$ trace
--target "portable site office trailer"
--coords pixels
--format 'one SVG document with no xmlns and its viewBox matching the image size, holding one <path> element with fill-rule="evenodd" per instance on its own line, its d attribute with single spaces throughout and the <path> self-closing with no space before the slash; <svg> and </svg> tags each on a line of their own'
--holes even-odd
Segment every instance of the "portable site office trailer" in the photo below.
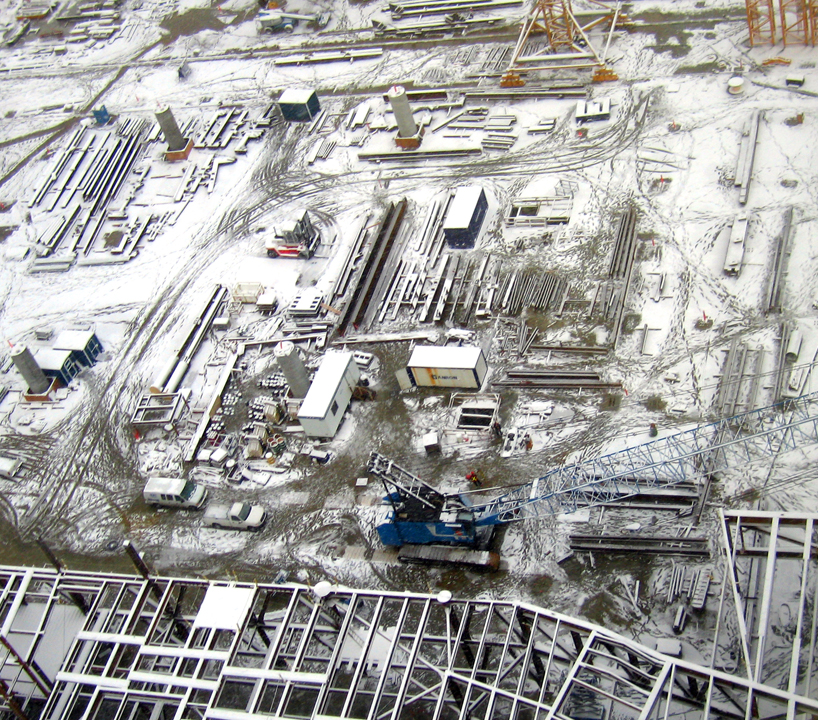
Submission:
<svg viewBox="0 0 818 720">
<path fill-rule="evenodd" d="M 62 385 L 67 387 L 71 381 L 80 371 L 80 366 L 74 358 L 72 351 L 68 350 L 59 350 L 51 348 L 39 348 L 34 355 L 37 363 L 47 377 L 53 378 L 57 378 Z"/>
<path fill-rule="evenodd" d="M 466 249 L 474 247 L 487 211 L 488 204 L 485 192 L 479 185 L 459 187 L 449 207 L 443 226 L 444 235 L 449 248 Z"/>
<path fill-rule="evenodd" d="M 445 346 L 416 346 L 411 356 L 407 368 L 410 379 L 415 386 L 450 387 L 476 389 L 480 388 L 487 373 L 487 363 L 481 348 L 474 346 L 449 347 Z"/>
<path fill-rule="evenodd" d="M 102 351 L 102 347 L 95 333 L 90 330 L 86 331 L 80 330 L 68 330 L 60 333 L 57 337 L 53 346 L 55 350 L 67 350 L 71 351 L 73 359 L 82 365 L 89 367 L 95 364 L 97 358 Z"/>
<path fill-rule="evenodd" d="M 353 392 L 360 378 L 360 372 L 351 352 L 327 353 L 314 377 L 306 396 L 298 411 L 298 420 L 308 437 L 329 438 L 334 436 L 350 403 Z"/>
<path fill-rule="evenodd" d="M 279 108 L 285 120 L 289 122 L 306 122 L 312 120 L 320 111 L 320 104 L 315 90 L 310 88 L 288 88 L 283 91 L 278 101 Z"/>
</svg>

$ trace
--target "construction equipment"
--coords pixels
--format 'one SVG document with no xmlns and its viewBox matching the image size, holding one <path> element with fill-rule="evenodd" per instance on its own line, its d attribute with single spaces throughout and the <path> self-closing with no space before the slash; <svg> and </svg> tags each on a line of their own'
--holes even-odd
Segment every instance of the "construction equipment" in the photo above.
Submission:
<svg viewBox="0 0 818 720">
<path fill-rule="evenodd" d="M 295 219 L 289 220 L 280 224 L 274 228 L 274 235 L 266 240 L 265 244 L 267 255 L 271 257 L 284 257 L 308 259 L 313 256 L 320 242 L 320 233 L 312 223 L 307 210 L 299 210 L 296 215 Z"/>
<path fill-rule="evenodd" d="M 280 31 L 289 32 L 293 32 L 299 20 L 315 23 L 319 29 L 326 27 L 330 19 L 330 13 L 319 13 L 312 15 L 289 13 L 262 11 L 257 15 L 257 29 L 259 33 L 272 33 Z"/>
<path fill-rule="evenodd" d="M 573 512 L 581 507 L 591 507 L 620 501 L 648 491 L 671 487 L 696 478 L 703 479 L 705 488 L 699 502 L 702 507 L 714 473 L 729 467 L 740 467 L 758 457 L 768 457 L 818 441 L 818 397 L 818 393 L 725 419 L 597 458 L 559 467 L 530 482 L 505 488 L 503 493 L 479 505 L 472 502 L 473 493 L 444 494 L 377 452 L 371 454 L 368 471 L 381 480 L 387 492 L 376 524 L 382 543 L 392 546 L 438 544 L 485 548 L 496 526 L 528 519 Z"/>
</svg>

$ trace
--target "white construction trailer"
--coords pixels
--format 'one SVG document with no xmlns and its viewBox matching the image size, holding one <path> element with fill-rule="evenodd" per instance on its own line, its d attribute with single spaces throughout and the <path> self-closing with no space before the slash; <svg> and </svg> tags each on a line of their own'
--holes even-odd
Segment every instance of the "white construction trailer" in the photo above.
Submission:
<svg viewBox="0 0 818 720">
<path fill-rule="evenodd" d="M 298 411 L 298 420 L 308 437 L 323 438 L 332 438 L 340 425 L 344 414 L 351 400 L 353 392 L 360 378 L 360 371 L 352 352 L 330 352 L 325 355 L 319 368 L 315 375 L 305 398 Z"/>
<path fill-rule="evenodd" d="M 424 387 L 446 387 L 472 389 L 480 389 L 487 373 L 487 363 L 481 348 L 476 346 L 415 346 L 406 369 L 413 385 Z"/>
</svg>

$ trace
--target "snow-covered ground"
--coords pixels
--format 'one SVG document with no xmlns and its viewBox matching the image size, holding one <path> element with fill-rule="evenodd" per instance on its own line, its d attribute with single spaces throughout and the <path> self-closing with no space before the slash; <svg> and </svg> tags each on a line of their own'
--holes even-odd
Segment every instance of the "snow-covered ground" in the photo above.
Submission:
<svg viewBox="0 0 818 720">
<path fill-rule="evenodd" d="M 450 587 L 464 593 L 520 596 L 629 627 L 649 620 L 621 594 L 619 576 L 659 589 L 668 582 L 666 561 L 603 572 L 585 560 L 558 566 L 574 517 L 511 526 L 499 545 L 509 569 L 496 579 L 345 557 L 349 546 L 378 551 L 373 508 L 381 490 L 352 491 L 372 449 L 395 454 L 402 464 L 442 488 L 466 491 L 465 472 L 479 466 L 491 487 L 530 480 L 570 457 L 589 457 L 647 441 L 651 422 L 664 436 L 713 418 L 726 352 L 737 341 L 758 352 L 758 406 L 775 402 L 774 381 L 784 322 L 804 336 L 797 364 L 812 367 L 818 348 L 818 250 L 815 211 L 818 72 L 813 48 L 748 47 L 743 9 L 732 2 L 640 2 L 631 4 L 634 27 L 614 33 L 608 55 L 620 81 L 588 86 L 590 97 L 611 99 L 612 117 L 576 130 L 574 98 L 467 100 L 493 116 L 514 115 L 517 139 L 511 151 L 408 164 L 360 160 L 360 151 L 393 151 L 392 115 L 381 94 L 390 84 L 447 88 L 453 100 L 464 90 L 495 91 L 499 80 L 484 69 L 494 51 L 512 46 L 522 8 L 506 11 L 507 35 L 471 44 L 468 37 L 384 45 L 382 56 L 359 61 L 283 66 L 274 60 L 298 49 L 343 47 L 359 39 L 378 44 L 369 23 L 384 10 L 375 3 L 288 3 L 288 12 L 331 11 L 333 20 L 321 34 L 301 24 L 292 35 L 257 35 L 254 2 L 131 2 L 119 7 L 119 29 L 110 39 L 74 42 L 33 32 L 1 51 L 0 229 L 7 228 L 0 271 L 0 335 L 10 343 L 48 344 L 33 333 L 93 324 L 106 353 L 49 408 L 19 402 L 23 382 L 13 368 L 2 376 L 10 392 L 0 406 L 0 449 L 26 461 L 21 478 L 0 481 L 4 514 L 25 540 L 41 534 L 58 548 L 105 556 L 127 535 L 160 567 L 274 575 L 282 568 L 310 582 L 326 575 L 345 584 L 416 588 Z M 148 510 L 139 495 L 147 473 L 193 473 L 173 433 L 134 438 L 129 416 L 215 286 L 255 282 L 275 291 L 281 308 L 307 288 L 329 293 L 363 222 L 375 223 L 389 202 L 408 198 L 407 233 L 419 235 L 430 205 L 457 185 L 478 182 L 489 196 L 489 211 L 478 247 L 513 267 L 553 272 L 566 281 L 576 306 L 562 317 L 526 315 L 545 343 L 610 344 L 611 324 L 585 315 L 599 282 L 605 279 L 618 215 L 629 203 L 637 209 L 638 259 L 626 304 L 627 326 L 615 349 L 601 359 L 568 359 L 536 350 L 526 364 L 596 370 L 623 389 L 608 396 L 583 392 L 502 392 L 502 427 L 530 428 L 532 447 L 500 459 L 501 444 L 490 437 L 449 434 L 439 461 L 426 456 L 419 438 L 431 429 L 447 429 L 448 394 L 400 393 L 392 373 L 408 360 L 409 343 L 372 343 L 374 402 L 354 404 L 322 467 L 298 452 L 312 445 L 293 433 L 289 468 L 259 469 L 258 480 L 241 487 L 201 474 L 213 497 L 257 500 L 271 511 L 269 527 L 257 535 L 204 530 L 195 514 Z M 161 216 L 160 231 L 127 264 L 75 266 L 62 273 L 32 273 L 32 247 L 54 220 L 55 210 L 31 202 L 80 121 L 102 104 L 119 120 L 153 120 L 153 111 L 166 104 L 199 134 L 217 114 L 234 107 L 256 122 L 283 88 L 314 86 L 328 115 L 322 134 L 308 134 L 306 124 L 274 123 L 242 153 L 197 146 L 185 163 L 165 163 L 160 141 L 148 143 L 122 193 L 132 196 L 128 220 Z M 778 459 L 769 478 L 769 462 L 725 474 L 716 501 L 751 502 L 743 492 L 754 489 L 764 508 L 812 509 L 818 487 L 808 472 L 814 447 Z M 191 410 L 206 406 L 222 367 L 243 340 L 275 337 L 279 321 L 231 302 L 229 329 L 209 334 L 184 382 Z M 557 228 L 506 227 L 502 219 L 512 197 L 554 194 L 558 186 L 575 188 L 570 224 Z M 313 260 L 268 259 L 264 238 L 299 207 L 308 207 L 322 233 L 323 245 Z M 748 203 L 742 208 L 733 182 L 744 126 L 756 109 L 763 112 Z M 423 149 L 479 145 L 480 132 L 456 139 L 431 130 L 457 111 L 419 100 L 415 117 L 427 127 Z M 780 313 L 765 313 L 774 250 L 790 207 L 793 216 Z M 499 349 L 502 326 L 493 319 L 469 325 L 488 352 L 492 376 L 524 361 Z M 231 391 L 250 393 L 273 365 L 269 348 L 246 351 Z M 749 229 L 740 275 L 725 275 L 726 225 L 746 211 Z M 174 201 L 189 167 L 204 175 L 214 158 L 229 158 L 213 183 Z M 378 330 L 401 333 L 420 329 L 405 313 Z M 329 157 L 308 164 L 309 153 L 326 140 L 336 144 Z M 364 103 L 370 108 L 366 126 L 352 129 L 347 120 Z M 649 513 L 641 520 L 675 532 L 685 520 L 656 520 Z M 552 117 L 554 133 L 536 136 L 525 131 Z M 745 92 L 728 95 L 726 82 L 740 71 Z M 632 518 L 612 512 L 604 518 L 605 527 L 622 527 Z M 803 393 L 818 390 L 816 373 L 805 373 Z M 586 83 L 589 75 L 564 72 L 556 79 Z M 101 143 L 109 129 L 88 126 L 87 133 Z M 787 87 L 788 75 L 804 75 L 804 87 Z M 599 525 L 603 516 L 594 509 L 581 520 Z M 15 8 L 5 4 L 1 20 L 12 24 Z M 177 76 L 183 60 L 192 68 L 186 80 Z M 761 64 L 780 55 L 791 64 Z M 527 87 L 554 83 L 545 76 Z M 591 39 L 604 45 L 601 29 Z"/>
</svg>

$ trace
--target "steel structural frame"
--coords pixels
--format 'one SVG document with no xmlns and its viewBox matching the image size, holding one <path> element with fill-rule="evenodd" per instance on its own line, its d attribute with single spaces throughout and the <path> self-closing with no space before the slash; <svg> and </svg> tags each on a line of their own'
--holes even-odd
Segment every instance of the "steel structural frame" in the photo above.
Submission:
<svg viewBox="0 0 818 720">
<path fill-rule="evenodd" d="M 271 717 L 396 719 L 400 718 L 512 720 L 542 720 L 571 717 L 580 708 L 647 719 L 684 716 L 688 720 L 760 716 L 818 714 L 818 701 L 795 692 L 663 655 L 594 624 L 525 603 L 489 600 L 453 600 L 443 596 L 330 588 L 201 580 L 0 567 L 0 608 L 5 633 L 21 643 L 15 628 L 38 616 L 37 631 L 53 632 L 69 597 L 83 596 L 84 622 L 61 661 L 49 693 L 36 688 L 20 674 L 6 683 L 24 711 L 34 707 L 45 720 L 111 720 L 150 716 L 176 719 L 257 720 Z M 211 589 L 238 589 L 250 598 L 236 631 L 198 626 L 199 613 Z M 1 665 L 5 679 L 20 667 L 8 654 Z"/>
<path fill-rule="evenodd" d="M 604 504 L 636 495 L 644 488 L 670 486 L 721 471 L 735 464 L 794 449 L 804 444 L 818 444 L 818 416 L 812 408 L 818 401 L 817 393 L 738 415 L 589 460 L 580 460 L 560 467 L 487 503 L 473 507 L 477 525 L 497 524 L 572 512 L 579 508 Z"/>
<path fill-rule="evenodd" d="M 749 40 L 751 47 L 761 44 L 769 43 L 771 45 L 775 45 L 776 33 L 775 14 L 773 0 L 745 0 L 746 6 L 746 11 L 749 33 Z"/>
<path fill-rule="evenodd" d="M 781 513 L 753 510 L 728 511 L 723 509 L 720 513 L 721 545 L 736 611 L 743 655 L 748 674 L 754 681 L 785 688 L 790 692 L 813 696 L 818 682 L 816 647 L 818 628 L 818 514 L 798 513 Z M 721 643 L 728 644 L 730 640 L 723 638 Z"/>
<path fill-rule="evenodd" d="M 811 25 L 809 21 L 809 11 L 807 0 L 779 0 L 779 13 L 782 38 L 784 46 L 795 43 L 809 45 L 814 43 L 814 39 L 811 35 Z"/>
</svg>

